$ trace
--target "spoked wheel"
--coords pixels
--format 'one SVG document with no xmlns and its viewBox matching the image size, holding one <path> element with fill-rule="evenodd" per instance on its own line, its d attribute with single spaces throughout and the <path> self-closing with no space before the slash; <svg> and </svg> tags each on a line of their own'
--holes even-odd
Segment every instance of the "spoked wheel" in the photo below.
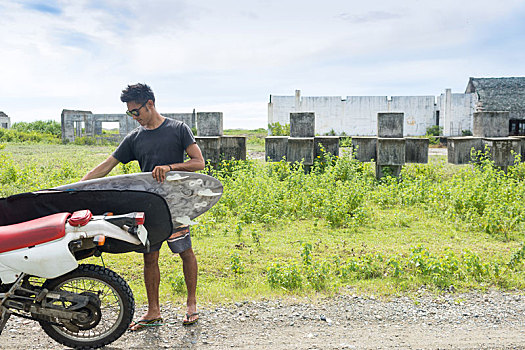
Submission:
<svg viewBox="0 0 525 350">
<path fill-rule="evenodd" d="M 45 282 L 43 287 L 51 291 L 61 290 L 75 293 L 89 297 L 89 303 L 80 310 L 82 316 L 75 320 L 48 320 L 53 322 L 62 324 L 64 326 L 58 326 L 45 321 L 39 321 L 40 325 L 47 334 L 56 341 L 64 345 L 75 348 L 97 348 L 108 344 L 119 338 L 127 329 L 132 320 L 134 312 L 134 300 L 132 292 L 125 280 L 109 269 L 95 265 L 85 264 L 67 274 Z M 61 303 L 57 305 L 68 308 Z"/>
</svg>

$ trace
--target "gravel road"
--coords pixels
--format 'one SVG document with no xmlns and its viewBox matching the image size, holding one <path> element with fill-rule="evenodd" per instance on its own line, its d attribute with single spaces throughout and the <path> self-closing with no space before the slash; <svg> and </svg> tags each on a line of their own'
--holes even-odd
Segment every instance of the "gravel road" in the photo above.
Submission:
<svg viewBox="0 0 525 350">
<path fill-rule="evenodd" d="M 424 294 L 413 298 L 404 297 L 380 300 L 372 296 L 343 295 L 314 302 L 302 299 L 239 302 L 231 305 L 201 309 L 201 319 L 197 325 L 186 327 L 181 326 L 181 308 L 168 304 L 163 305 L 164 326 L 126 334 L 105 349 L 135 349 L 389 349 L 525 349 L 525 298 L 523 294 L 492 291 L 484 294 L 479 293 L 434 295 Z M 34 321 L 11 318 L 0 338 L 0 349 L 65 349 L 47 337 Z M 138 309 L 135 315 L 140 315 L 144 309 Z"/>
</svg>

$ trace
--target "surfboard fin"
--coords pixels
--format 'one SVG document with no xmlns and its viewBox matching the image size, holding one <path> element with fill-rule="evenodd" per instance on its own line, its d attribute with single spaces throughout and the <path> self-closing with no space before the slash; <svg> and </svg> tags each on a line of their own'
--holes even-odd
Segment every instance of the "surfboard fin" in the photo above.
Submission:
<svg viewBox="0 0 525 350">
<path fill-rule="evenodd" d="M 173 174 L 175 175 L 170 175 L 166 177 L 166 181 L 177 181 L 182 180 L 188 178 L 188 176 L 182 176 L 179 174 Z"/>
<path fill-rule="evenodd" d="M 211 197 L 215 196 L 219 196 L 222 194 L 220 193 L 216 193 L 212 192 L 208 187 L 208 189 L 202 190 L 198 192 L 199 197 L 200 196 Z"/>
<path fill-rule="evenodd" d="M 198 222 L 193 221 L 187 216 L 183 216 L 181 217 L 176 217 L 175 220 L 176 221 L 181 224 L 184 225 L 194 225 L 198 224 Z"/>
</svg>

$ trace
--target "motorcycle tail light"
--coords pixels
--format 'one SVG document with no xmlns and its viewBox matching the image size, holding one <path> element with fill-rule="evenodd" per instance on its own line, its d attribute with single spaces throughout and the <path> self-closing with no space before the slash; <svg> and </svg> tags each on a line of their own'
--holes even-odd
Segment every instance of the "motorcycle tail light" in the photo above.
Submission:
<svg viewBox="0 0 525 350">
<path fill-rule="evenodd" d="M 107 238 L 103 235 L 98 235 L 93 238 L 93 242 L 98 246 L 103 246 L 105 242 L 105 238 Z"/>
<path fill-rule="evenodd" d="M 144 212 L 137 212 L 135 216 L 135 221 L 136 225 L 143 225 L 145 221 L 145 216 Z"/>
</svg>

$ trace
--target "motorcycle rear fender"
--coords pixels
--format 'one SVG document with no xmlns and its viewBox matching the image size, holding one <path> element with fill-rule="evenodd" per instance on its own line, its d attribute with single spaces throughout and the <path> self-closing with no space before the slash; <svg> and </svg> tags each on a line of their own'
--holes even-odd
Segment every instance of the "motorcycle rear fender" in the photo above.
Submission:
<svg viewBox="0 0 525 350">
<path fill-rule="evenodd" d="M 0 278 L 3 283 L 13 283 L 22 272 L 31 275 L 48 279 L 57 277 L 75 269 L 78 265 L 77 261 L 69 249 L 68 245 L 71 241 L 82 238 L 82 234 L 78 232 L 67 232 L 65 236 L 60 239 L 44 243 L 36 246 L 14 250 L 0 254 Z"/>
<path fill-rule="evenodd" d="M 109 238 L 112 238 L 137 245 L 141 245 L 141 241 L 137 237 L 132 235 L 127 231 L 104 220 L 102 216 L 94 216 L 92 220 L 88 222 L 85 226 L 77 227 L 72 226 L 67 223 L 65 228 L 66 234 L 69 232 L 81 232 L 84 234 L 83 238 L 89 238 L 94 237 L 98 235 L 103 235 Z"/>
</svg>

